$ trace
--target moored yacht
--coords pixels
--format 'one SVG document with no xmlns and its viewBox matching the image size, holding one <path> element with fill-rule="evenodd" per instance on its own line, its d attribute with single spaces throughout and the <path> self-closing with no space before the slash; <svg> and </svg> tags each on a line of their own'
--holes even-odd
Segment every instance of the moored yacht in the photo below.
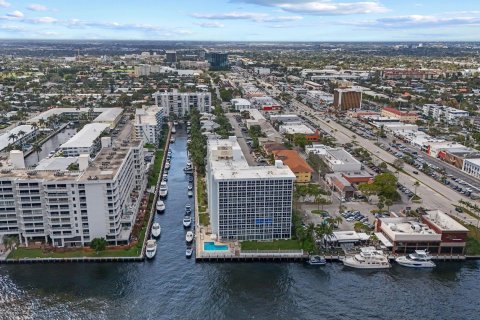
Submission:
<svg viewBox="0 0 480 320">
<path fill-rule="evenodd" d="M 193 248 L 191 247 L 187 247 L 186 252 L 186 256 L 187 258 L 191 258 L 193 253 Z"/>
<path fill-rule="evenodd" d="M 164 181 L 162 181 L 160 185 L 159 192 L 159 196 L 162 197 L 166 197 L 168 193 L 168 187 L 166 182 Z"/>
<path fill-rule="evenodd" d="M 156 253 L 157 247 L 156 240 L 152 239 L 148 240 L 147 241 L 146 247 L 146 251 L 145 253 L 147 258 L 150 259 L 154 258 L 154 257 Z"/>
<path fill-rule="evenodd" d="M 170 169 L 170 162 L 168 161 L 166 161 L 165 166 L 166 171 L 167 170 Z"/>
<path fill-rule="evenodd" d="M 431 262 L 432 257 L 429 255 L 427 251 L 423 250 L 415 250 L 415 252 L 407 255 L 408 256 L 401 256 L 396 258 L 395 261 L 399 264 L 406 267 L 419 268 L 431 268 L 436 267 L 436 265 L 432 260 Z"/>
<path fill-rule="evenodd" d="M 174 134 L 176 133 L 176 129 L 174 125 L 171 130 L 171 133 Z"/>
<path fill-rule="evenodd" d="M 317 255 L 312 255 L 314 256 L 310 256 L 308 262 L 309 265 L 325 265 L 326 263 L 326 259 Z"/>
<path fill-rule="evenodd" d="M 161 232 L 161 227 L 159 223 L 155 222 L 152 226 L 151 232 L 153 237 L 158 238 L 160 236 Z"/>
<path fill-rule="evenodd" d="M 186 204 L 185 209 L 185 215 L 190 215 L 192 211 L 191 206 L 190 204 Z"/>
<path fill-rule="evenodd" d="M 389 263 L 388 258 L 384 255 L 382 251 L 377 250 L 373 247 L 362 247 L 360 253 L 353 256 L 346 257 L 342 264 L 353 268 L 366 269 L 383 269 L 390 268 L 391 264 Z"/>
<path fill-rule="evenodd" d="M 185 228 L 189 228 L 190 227 L 192 222 L 192 218 L 189 216 L 184 216 L 183 221 L 183 225 Z"/>
<path fill-rule="evenodd" d="M 160 199 L 158 199 L 156 205 L 156 209 L 157 213 L 163 213 L 165 210 L 165 203 Z"/>
<path fill-rule="evenodd" d="M 194 236 L 193 232 L 192 231 L 188 231 L 186 234 L 186 242 L 189 243 L 193 242 Z"/>
</svg>

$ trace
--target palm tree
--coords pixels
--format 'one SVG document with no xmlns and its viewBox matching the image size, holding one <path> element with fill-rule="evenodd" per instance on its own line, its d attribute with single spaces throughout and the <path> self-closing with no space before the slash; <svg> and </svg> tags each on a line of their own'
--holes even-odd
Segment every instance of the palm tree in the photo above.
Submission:
<svg viewBox="0 0 480 320">
<path fill-rule="evenodd" d="M 415 189 L 414 192 L 415 196 L 417 196 L 417 187 L 421 185 L 420 184 L 418 180 L 416 181 L 415 181 L 414 185 Z"/>
<path fill-rule="evenodd" d="M 36 152 L 37 156 L 37 162 L 41 161 L 39 159 L 39 154 L 42 150 L 41 146 L 39 144 L 35 143 L 32 148 L 32 151 L 35 152 Z"/>
<path fill-rule="evenodd" d="M 42 117 L 40 120 L 39 118 L 38 125 L 42 128 L 44 128 L 46 124 L 46 122 Z"/>
<path fill-rule="evenodd" d="M 21 139 L 25 136 L 26 132 L 22 130 L 20 130 L 17 134 L 17 136 L 19 140 Z M 22 139 L 21 144 L 21 148 L 23 151 L 23 146 L 24 142 Z"/>
<path fill-rule="evenodd" d="M 13 133 L 9 135 L 8 140 L 12 140 L 12 143 L 14 143 L 17 138 L 17 135 Z"/>
</svg>

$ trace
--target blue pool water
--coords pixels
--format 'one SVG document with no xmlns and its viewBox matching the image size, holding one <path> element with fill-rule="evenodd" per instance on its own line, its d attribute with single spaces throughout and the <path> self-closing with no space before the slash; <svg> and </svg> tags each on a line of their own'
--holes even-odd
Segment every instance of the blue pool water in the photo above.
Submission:
<svg viewBox="0 0 480 320">
<path fill-rule="evenodd" d="M 215 243 L 213 242 L 204 242 L 204 250 L 207 251 L 214 251 L 223 250 L 227 250 L 229 249 L 228 245 L 215 245 Z"/>
</svg>

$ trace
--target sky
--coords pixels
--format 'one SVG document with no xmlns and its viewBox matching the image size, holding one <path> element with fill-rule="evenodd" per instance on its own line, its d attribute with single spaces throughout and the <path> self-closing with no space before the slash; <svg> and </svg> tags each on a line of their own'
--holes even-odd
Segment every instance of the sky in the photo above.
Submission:
<svg viewBox="0 0 480 320">
<path fill-rule="evenodd" d="M 131 40 L 188 40 L 237 41 L 480 41 L 480 0 L 267 0 L 76 0 L 46 0 L 38 2 L 19 0 L 0 0 L 0 39 L 108 39 Z"/>
</svg>

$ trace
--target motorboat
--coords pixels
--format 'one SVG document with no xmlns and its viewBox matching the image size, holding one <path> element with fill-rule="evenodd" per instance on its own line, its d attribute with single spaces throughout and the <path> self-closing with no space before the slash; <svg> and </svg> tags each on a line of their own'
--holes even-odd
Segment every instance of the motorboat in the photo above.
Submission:
<svg viewBox="0 0 480 320">
<path fill-rule="evenodd" d="M 159 223 L 155 222 L 152 226 L 151 232 L 153 237 L 158 238 L 160 236 L 161 232 L 161 227 Z"/>
<path fill-rule="evenodd" d="M 396 258 L 395 261 L 399 264 L 406 267 L 419 268 L 432 268 L 436 267 L 436 265 L 432 260 L 431 262 L 432 256 L 430 256 L 426 250 L 415 250 L 415 252 L 407 255 L 408 256 L 401 256 Z"/>
<path fill-rule="evenodd" d="M 165 208 L 165 203 L 160 199 L 158 199 L 156 205 L 156 209 L 157 213 L 162 213 L 164 212 L 166 207 Z"/>
<path fill-rule="evenodd" d="M 310 256 L 308 261 L 307 261 L 309 265 L 325 265 L 326 263 L 326 259 L 322 257 L 317 255 L 312 255 L 314 256 Z"/>
<path fill-rule="evenodd" d="M 174 143 L 175 142 L 175 138 L 173 137 L 170 138 L 170 143 Z"/>
<path fill-rule="evenodd" d="M 174 134 L 176 133 L 176 129 L 174 125 L 171 130 L 171 133 Z"/>
<path fill-rule="evenodd" d="M 191 184 L 188 185 L 188 190 L 193 190 L 193 185 Z"/>
<path fill-rule="evenodd" d="M 170 169 L 170 163 L 168 160 L 165 164 L 165 168 L 166 170 Z"/>
<path fill-rule="evenodd" d="M 154 258 L 155 254 L 156 254 L 157 246 L 156 240 L 152 239 L 148 240 L 147 241 L 146 247 L 146 251 L 145 253 L 147 258 L 150 259 Z"/>
<path fill-rule="evenodd" d="M 373 247 L 365 247 L 361 248 L 361 252 L 352 256 L 346 257 L 343 262 L 344 265 L 349 267 L 363 269 L 384 269 L 392 267 L 387 258 L 382 251 L 378 250 Z"/>
<path fill-rule="evenodd" d="M 190 174 L 193 173 L 193 168 L 191 167 L 186 167 L 185 166 L 184 171 L 186 174 Z"/>
<path fill-rule="evenodd" d="M 190 189 L 187 193 L 188 197 L 193 197 L 193 191 L 191 190 Z"/>
<path fill-rule="evenodd" d="M 162 176 L 162 180 L 164 181 L 168 181 L 168 174 L 166 173 L 165 172 Z"/>
<path fill-rule="evenodd" d="M 183 221 L 183 225 L 185 228 L 189 228 L 190 227 L 192 222 L 192 218 L 191 217 L 187 215 L 188 216 L 184 216 Z"/>
<path fill-rule="evenodd" d="M 190 215 L 192 211 L 191 206 L 190 204 L 186 204 L 185 209 L 185 213 L 186 215 Z"/>
<path fill-rule="evenodd" d="M 193 254 L 193 248 L 191 247 L 187 247 L 186 252 L 186 258 L 191 258 Z"/>
<path fill-rule="evenodd" d="M 194 235 L 192 231 L 188 231 L 186 234 L 186 242 L 188 243 L 192 243 L 194 238 Z"/>
<path fill-rule="evenodd" d="M 175 126 L 179 125 L 178 124 L 178 121 L 174 121 L 173 124 Z"/>
<path fill-rule="evenodd" d="M 159 196 L 162 197 L 166 197 L 168 193 L 168 187 L 166 182 L 164 181 L 162 181 L 160 185 L 159 192 Z"/>
</svg>

